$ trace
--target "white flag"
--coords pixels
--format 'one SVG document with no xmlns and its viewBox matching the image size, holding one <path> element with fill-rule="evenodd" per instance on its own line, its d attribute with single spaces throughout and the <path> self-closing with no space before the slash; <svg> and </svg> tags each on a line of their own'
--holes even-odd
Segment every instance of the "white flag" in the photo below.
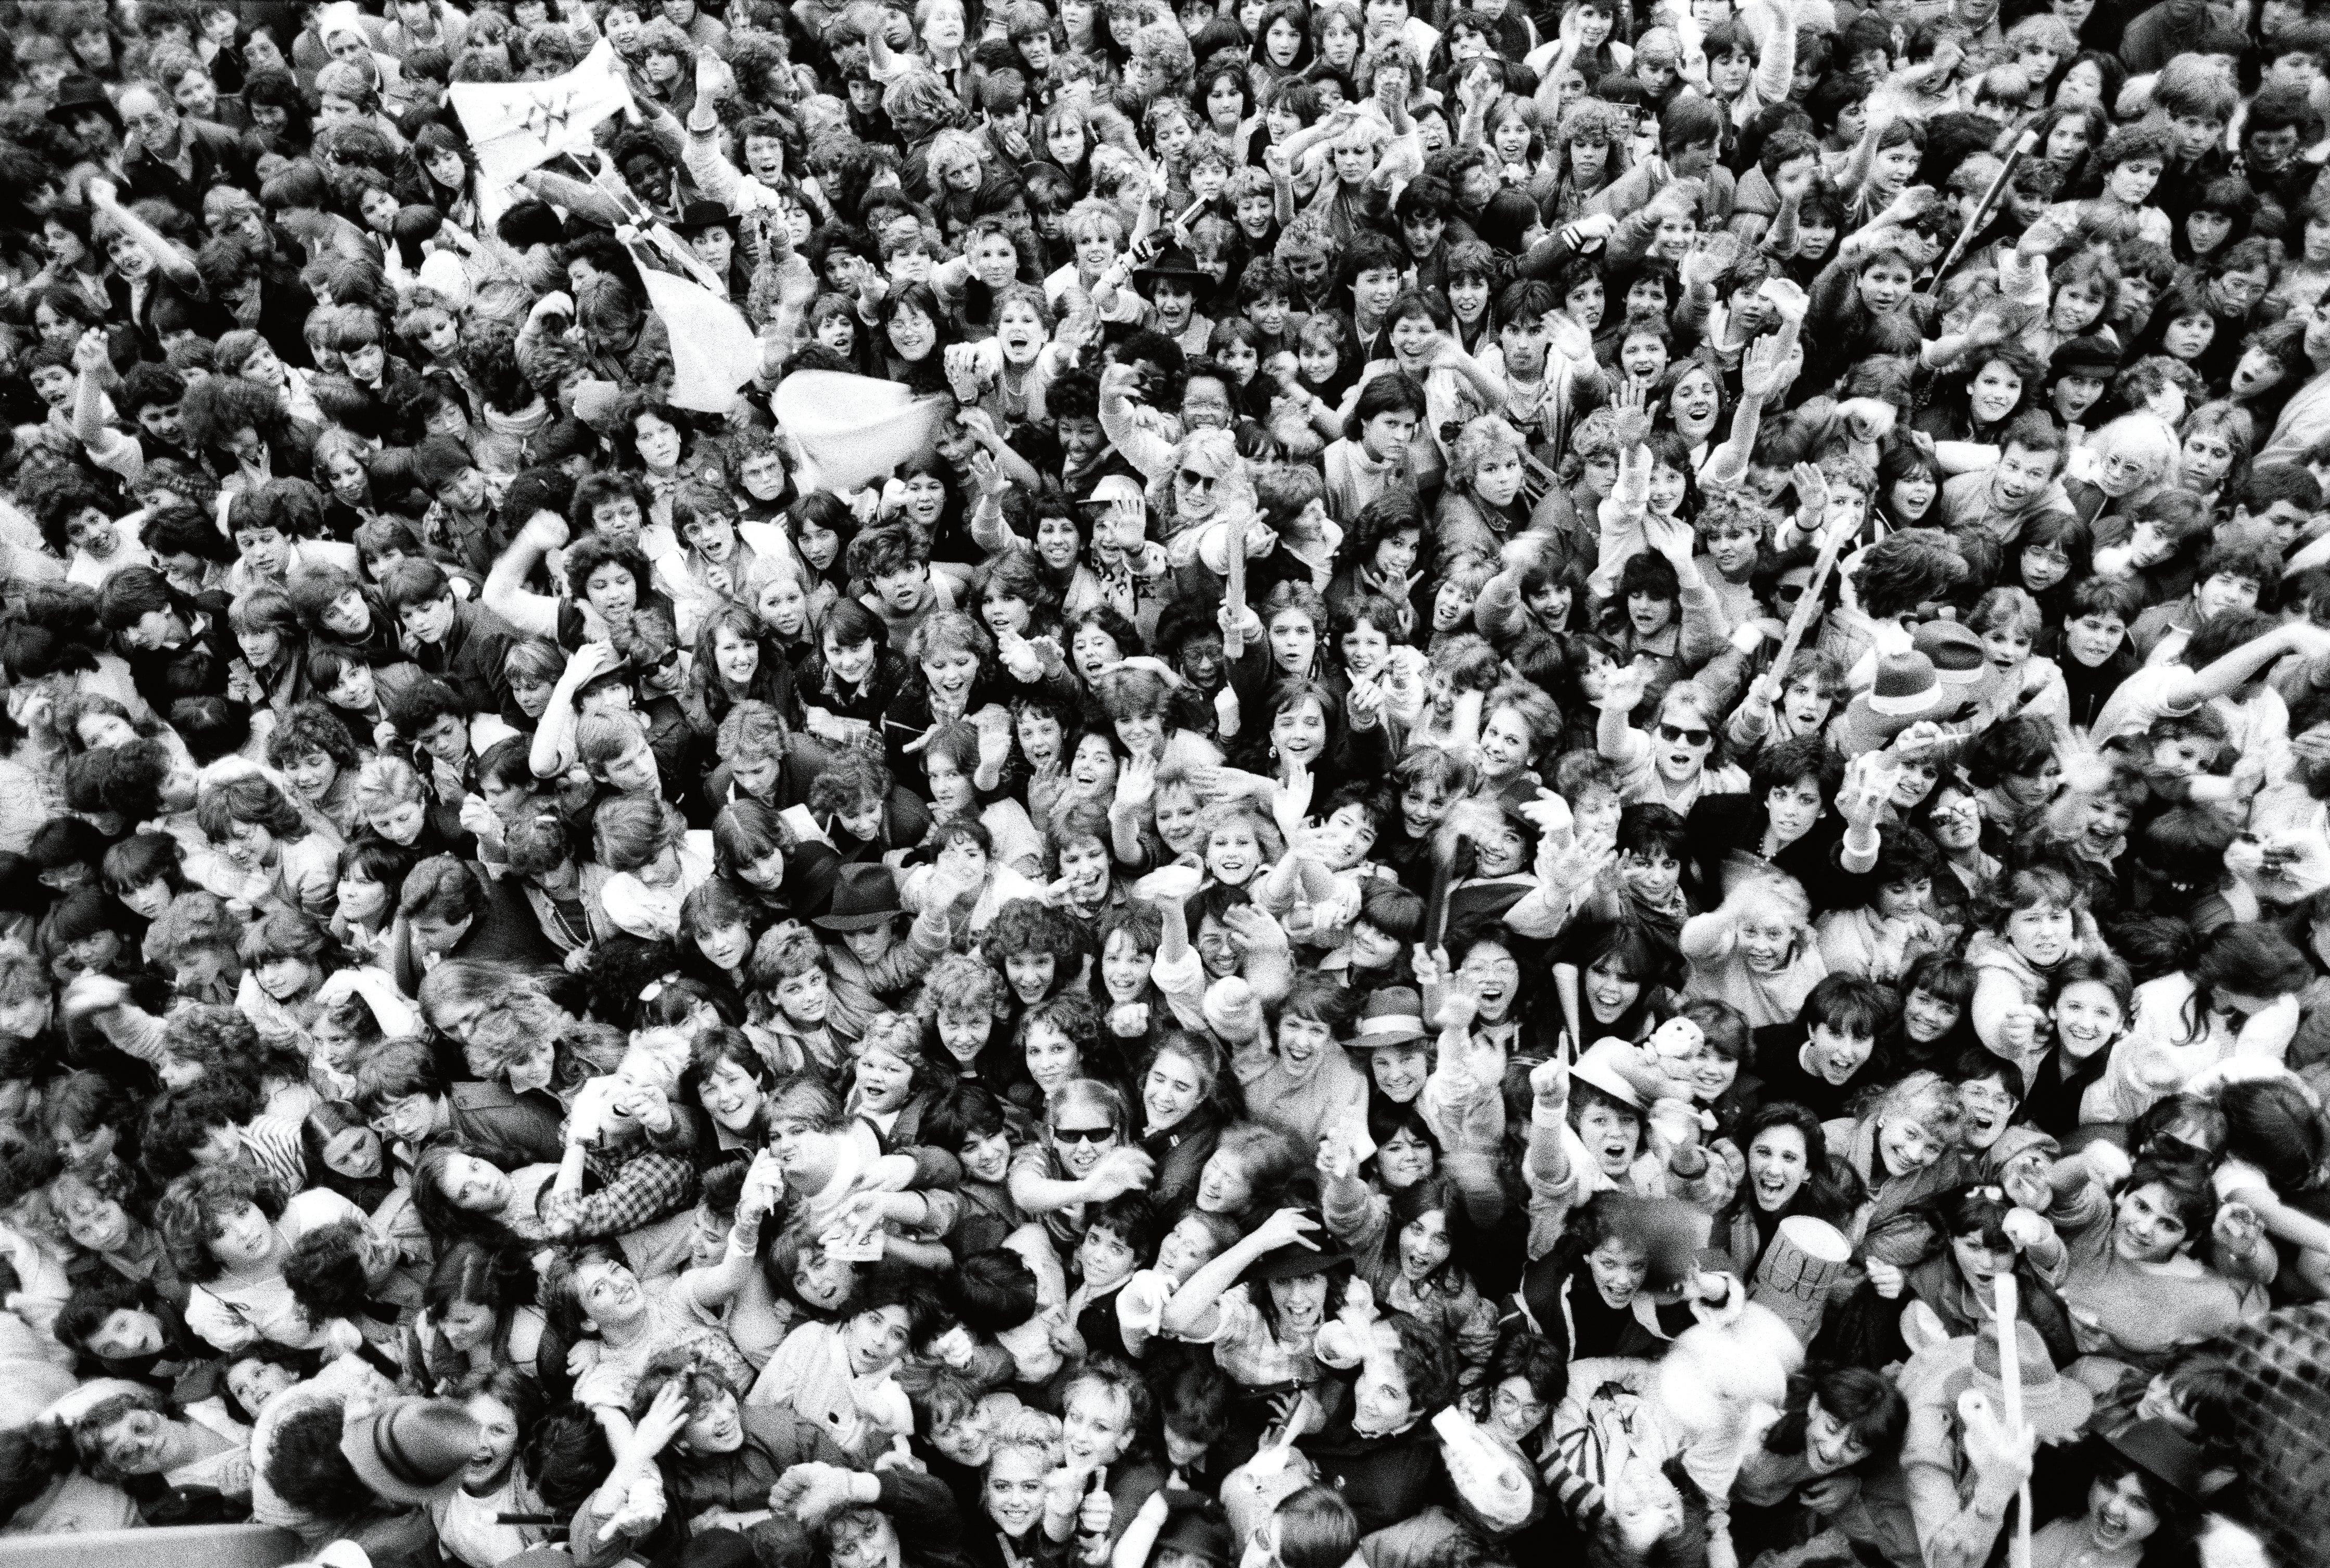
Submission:
<svg viewBox="0 0 2330 1568">
<path fill-rule="evenodd" d="M 639 272 L 650 303 L 668 327 L 675 372 L 670 401 L 678 407 L 725 415 L 733 406 L 739 390 L 753 375 L 762 356 L 758 338 L 744 315 L 733 305 L 694 280 L 644 266 Z"/>
<path fill-rule="evenodd" d="M 589 144 L 594 128 L 616 112 L 637 112 L 612 44 L 602 37 L 581 63 L 564 74 L 545 81 L 491 84 L 466 83 L 451 85 L 447 91 L 478 157 L 480 175 L 488 185 L 505 185 L 551 158 Z"/>
<path fill-rule="evenodd" d="M 772 404 L 780 429 L 793 441 L 805 466 L 795 479 L 803 489 L 846 490 L 863 486 L 928 448 L 950 404 L 946 398 L 917 395 L 904 385 L 852 374 L 821 371 L 795 371 L 778 384 Z"/>
</svg>

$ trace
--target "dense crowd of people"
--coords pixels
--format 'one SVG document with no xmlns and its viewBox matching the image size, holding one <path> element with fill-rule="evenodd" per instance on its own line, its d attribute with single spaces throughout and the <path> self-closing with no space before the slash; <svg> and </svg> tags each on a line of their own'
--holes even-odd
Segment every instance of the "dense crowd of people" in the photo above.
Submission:
<svg viewBox="0 0 2330 1568">
<path fill-rule="evenodd" d="M 2313 1568 L 2263 1468 L 2243 1341 L 2330 1290 L 2330 14 L 2316 0 L 5 0 L 0 33 L 0 1535 L 256 1521 L 335 1568 L 636 1562 L 659 1568 Z"/>
</svg>

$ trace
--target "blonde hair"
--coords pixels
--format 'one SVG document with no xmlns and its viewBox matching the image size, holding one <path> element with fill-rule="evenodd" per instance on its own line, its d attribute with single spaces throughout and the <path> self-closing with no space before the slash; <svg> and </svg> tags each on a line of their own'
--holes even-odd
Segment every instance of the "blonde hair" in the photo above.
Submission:
<svg viewBox="0 0 2330 1568">
<path fill-rule="evenodd" d="M 1000 974 L 978 954 L 951 953 L 941 958 L 920 987 L 919 1012 L 923 1020 L 935 1020 L 942 1012 L 965 1012 L 974 1006 L 999 1020 L 1004 1013 L 1004 983 Z"/>
<path fill-rule="evenodd" d="M 925 162 L 929 177 L 935 185 L 952 168 L 967 165 L 975 171 L 984 171 L 985 164 L 979 141 L 967 132 L 951 128 L 939 132 L 931 144 Z"/>
<path fill-rule="evenodd" d="M 1795 878 L 1777 872 L 1751 876 L 1737 885 L 1724 901 L 1737 919 L 1746 920 L 1762 913 L 1776 914 L 1800 931 L 1809 931 L 1811 925 L 1811 906 L 1805 889 Z"/>
<path fill-rule="evenodd" d="M 1679 698 L 1692 706 L 1695 712 L 1712 728 L 1719 728 L 1724 717 L 1724 708 L 1714 693 L 1694 680 L 1681 680 L 1670 687 L 1660 701 L 1657 711 L 1662 717 Z M 1714 764 L 1710 755 L 1710 765 Z"/>
<path fill-rule="evenodd" d="M 357 774 L 352 790 L 358 809 L 366 813 L 423 800 L 424 791 L 418 771 L 400 757 L 384 755 L 364 765 Z"/>
<path fill-rule="evenodd" d="M 1872 1123 L 1879 1126 L 1903 1119 L 1915 1120 L 1937 1140 L 1946 1143 L 1955 1140 L 1964 1119 L 1964 1105 L 1957 1087 L 1929 1069 L 1921 1069 L 1910 1073 L 1885 1092 L 1872 1114 Z"/>
<path fill-rule="evenodd" d="M 1062 223 L 1062 231 L 1074 244 L 1104 233 L 1112 243 L 1122 243 L 1126 234 L 1122 215 L 1112 203 L 1088 196 L 1070 208 Z"/>
<path fill-rule="evenodd" d="M 895 1012 L 883 1012 L 867 1022 L 859 1040 L 856 1055 L 860 1059 L 878 1050 L 911 1065 L 919 1060 L 919 1042 L 922 1031 L 921 1021 L 913 1014 Z"/>
<path fill-rule="evenodd" d="M 1482 461 L 1491 457 L 1524 450 L 1526 443 L 1517 430 L 1501 414 L 1487 414 L 1472 420 L 1463 425 L 1454 444 L 1447 473 L 1449 484 L 1469 489 Z"/>
<path fill-rule="evenodd" d="M 2019 630 L 2034 638 L 2044 623 L 2041 609 L 2031 594 L 2020 587 L 2005 586 L 1990 589 L 1977 603 L 1967 625 L 1978 635 L 1993 630 Z"/>
<path fill-rule="evenodd" d="M 1047 1473 L 1064 1463 L 1064 1428 L 1059 1417 L 1023 1405 L 1005 1415 L 998 1425 L 991 1445 L 990 1460 L 1009 1449 L 1033 1461 L 1039 1473 Z"/>
</svg>

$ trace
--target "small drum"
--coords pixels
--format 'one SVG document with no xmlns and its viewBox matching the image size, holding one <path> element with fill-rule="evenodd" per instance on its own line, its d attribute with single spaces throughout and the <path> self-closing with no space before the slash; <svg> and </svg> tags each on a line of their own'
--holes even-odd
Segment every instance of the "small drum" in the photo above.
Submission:
<svg viewBox="0 0 2330 1568">
<path fill-rule="evenodd" d="M 1819 1219 L 1799 1215 L 1783 1219 L 1759 1265 L 1750 1297 L 1782 1317 L 1801 1342 L 1808 1345 L 1820 1328 L 1829 1289 L 1848 1267 L 1852 1248 L 1843 1233 Z"/>
</svg>

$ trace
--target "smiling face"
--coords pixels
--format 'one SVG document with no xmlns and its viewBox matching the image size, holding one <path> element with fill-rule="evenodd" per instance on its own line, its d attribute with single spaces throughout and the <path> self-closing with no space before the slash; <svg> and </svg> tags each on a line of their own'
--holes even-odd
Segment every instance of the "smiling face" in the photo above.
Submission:
<svg viewBox="0 0 2330 1568">
<path fill-rule="evenodd" d="M 1195 1206 L 1205 1212 L 1234 1214 L 1241 1212 L 1251 1203 L 1254 1195 L 1252 1183 L 1237 1155 L 1227 1149 L 1217 1149 L 1209 1156 L 1201 1170 Z"/>
<path fill-rule="evenodd" d="M 1606 1025 L 1619 1018 L 1640 999 L 1643 986 L 1612 960 L 1605 957 L 1590 965 L 1583 978 L 1581 992 L 1597 1024 Z"/>
<path fill-rule="evenodd" d="M 1747 1153 L 1750 1190 L 1757 1205 L 1766 1213 L 1784 1212 L 1794 1200 L 1810 1173 L 1804 1134 L 1793 1126 L 1776 1125 L 1756 1134 Z"/>
<path fill-rule="evenodd" d="M 1614 1308 L 1626 1307 L 1640 1291 L 1648 1275 L 1648 1252 L 1639 1243 L 1624 1237 L 1612 1236 L 1601 1240 L 1587 1255 L 1586 1260 L 1594 1287 L 1605 1305 Z"/>
<path fill-rule="evenodd" d="M 1180 1123 L 1203 1101 L 1204 1077 L 1183 1053 L 1169 1050 L 1160 1051 L 1143 1078 L 1141 1087 L 1142 1104 L 1151 1132 L 1169 1128 Z"/>
<path fill-rule="evenodd" d="M 2117 1201 L 2113 1237 L 2114 1250 L 2119 1258 L 2129 1262 L 2161 1263 L 2175 1257 L 2190 1240 L 2190 1232 L 2181 1215 L 2181 1208 L 2161 1183 L 2154 1182 L 2125 1191 Z"/>
<path fill-rule="evenodd" d="M 996 1452 L 989 1464 L 981 1496 L 986 1513 L 1003 1535 L 1015 1540 L 1026 1536 L 1044 1513 L 1046 1473 L 1039 1457 L 1016 1446 Z"/>
<path fill-rule="evenodd" d="M 1025 1054 L 1029 1075 L 1047 1098 L 1081 1071 L 1081 1054 L 1075 1041 L 1055 1025 L 1041 1021 L 1029 1023 L 1026 1035 Z M 1050 954 L 1040 955 L 1048 962 Z"/>
</svg>

